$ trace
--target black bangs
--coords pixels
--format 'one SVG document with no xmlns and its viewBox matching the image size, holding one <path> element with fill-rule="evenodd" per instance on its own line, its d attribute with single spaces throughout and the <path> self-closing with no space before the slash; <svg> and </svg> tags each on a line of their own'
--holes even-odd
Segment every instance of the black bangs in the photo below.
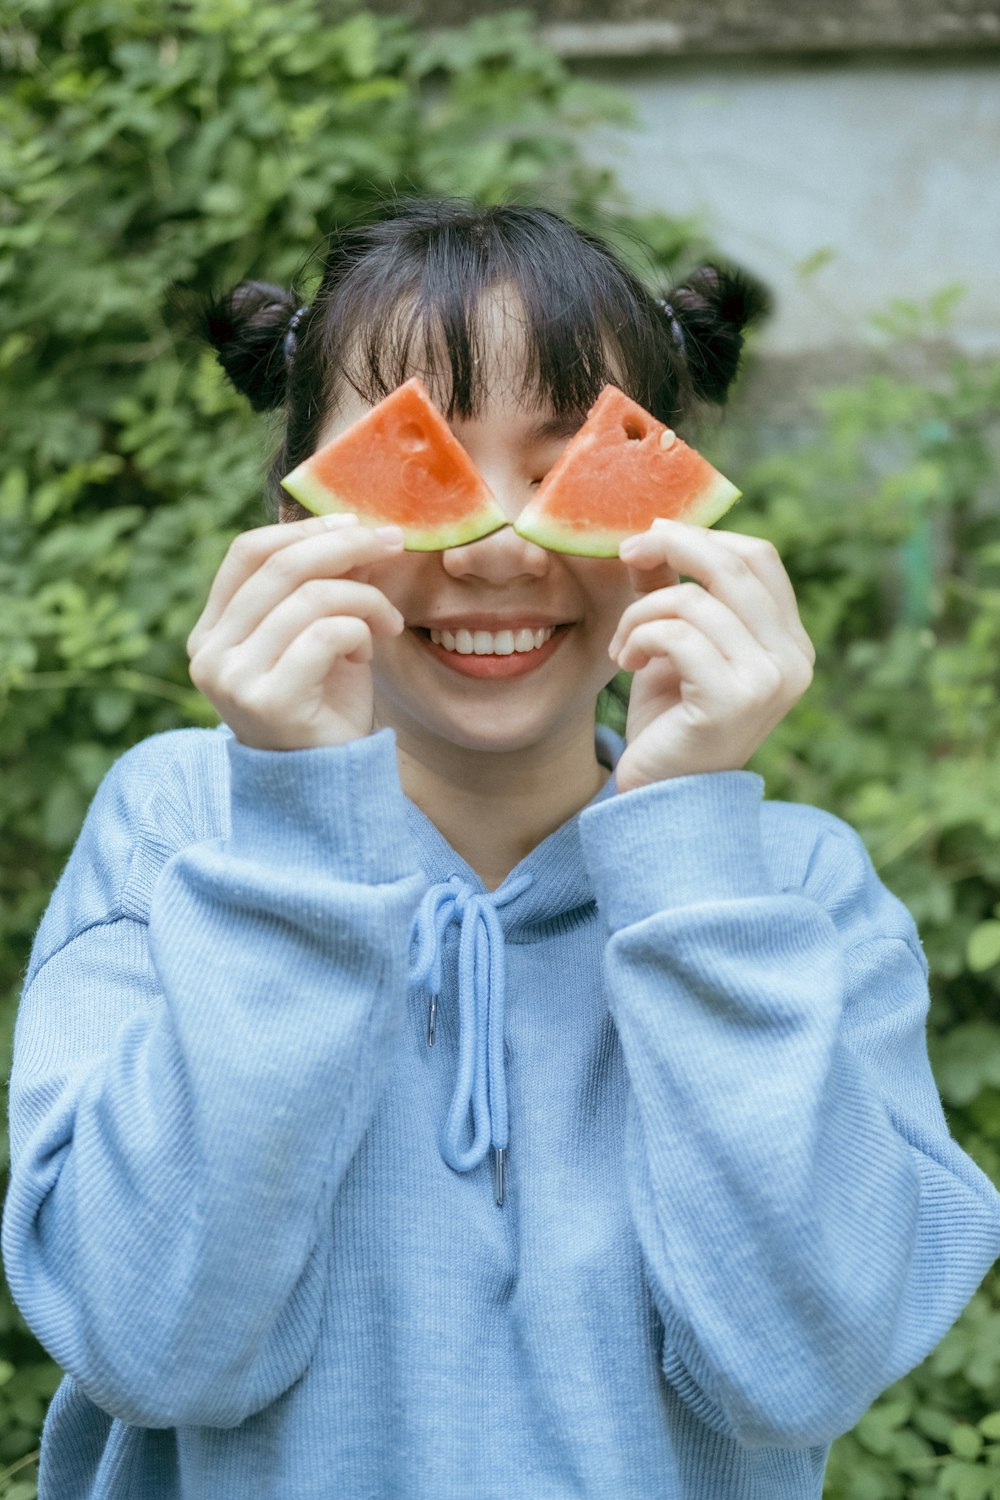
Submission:
<svg viewBox="0 0 1000 1500">
<path fill-rule="evenodd" d="M 517 368 L 516 396 L 526 404 L 549 407 L 559 416 L 586 412 L 609 380 L 631 395 L 665 420 L 674 415 L 677 383 L 663 378 L 673 363 L 669 337 L 643 285 L 600 244 L 545 210 L 512 206 L 482 209 L 441 201 L 401 205 L 394 216 L 349 234 L 331 248 L 321 303 L 324 357 L 334 391 L 344 382 L 373 404 L 414 374 L 424 379 L 448 419 L 479 417 L 496 381 Z"/>
<path fill-rule="evenodd" d="M 554 213 L 536 206 L 484 206 L 456 200 L 420 199 L 393 202 L 376 221 L 336 230 L 327 241 L 320 284 L 310 301 L 298 291 L 255 281 L 244 282 L 206 309 L 205 330 L 230 381 L 261 411 L 285 406 L 285 435 L 270 464 L 267 494 L 276 514 L 295 514 L 280 479 L 316 451 L 351 387 L 367 404 L 375 404 L 413 375 L 422 376 L 439 408 L 452 420 L 479 418 L 493 394 L 569 420 L 581 420 L 607 382 L 617 385 L 665 424 L 677 428 L 705 402 L 721 406 L 737 373 L 746 329 L 767 307 L 766 291 L 743 272 L 709 264 L 693 271 L 665 297 L 652 294 L 607 245 Z"/>
</svg>

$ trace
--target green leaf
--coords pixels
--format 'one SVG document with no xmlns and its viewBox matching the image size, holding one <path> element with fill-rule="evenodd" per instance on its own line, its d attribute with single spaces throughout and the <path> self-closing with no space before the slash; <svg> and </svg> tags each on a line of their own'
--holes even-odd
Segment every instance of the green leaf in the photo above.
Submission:
<svg viewBox="0 0 1000 1500">
<path fill-rule="evenodd" d="M 910 1410 L 909 1403 L 903 1399 L 876 1403 L 860 1420 L 854 1430 L 858 1439 L 871 1453 L 885 1456 L 892 1451 L 897 1429 L 907 1420 Z"/>
<path fill-rule="evenodd" d="M 966 1423 L 954 1424 L 949 1434 L 949 1445 L 952 1451 L 959 1457 L 972 1460 L 978 1457 L 983 1447 L 983 1436 L 976 1428 Z"/>
<path fill-rule="evenodd" d="M 1000 1087 L 1000 1026 L 992 1022 L 976 1020 L 955 1026 L 934 1051 L 935 1074 L 942 1092 L 948 1101 L 957 1104 L 968 1104 L 989 1086 Z"/>
<path fill-rule="evenodd" d="M 967 946 L 967 965 L 973 973 L 983 972 L 1000 962 L 1000 921 L 991 919 L 978 924 L 970 934 Z"/>
<path fill-rule="evenodd" d="M 943 1494 L 955 1500 L 989 1500 L 991 1490 L 993 1486 L 993 1477 L 988 1469 L 971 1463 L 955 1461 L 945 1464 L 941 1471 L 940 1486 Z"/>
</svg>

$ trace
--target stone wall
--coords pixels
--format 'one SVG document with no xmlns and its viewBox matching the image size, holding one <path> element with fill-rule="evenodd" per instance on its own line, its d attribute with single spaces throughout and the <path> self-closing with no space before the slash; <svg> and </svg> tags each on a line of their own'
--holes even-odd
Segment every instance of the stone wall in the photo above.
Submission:
<svg viewBox="0 0 1000 1500">
<path fill-rule="evenodd" d="M 576 55 L 648 54 L 652 51 L 673 54 L 840 51 L 846 49 L 903 49 L 1000 48 L 1000 5 L 997 0 L 536 0 L 531 7 L 551 42 Z M 511 8 L 504 0 L 417 0 L 373 0 L 375 10 L 404 11 L 425 25 L 451 24 Z"/>
</svg>

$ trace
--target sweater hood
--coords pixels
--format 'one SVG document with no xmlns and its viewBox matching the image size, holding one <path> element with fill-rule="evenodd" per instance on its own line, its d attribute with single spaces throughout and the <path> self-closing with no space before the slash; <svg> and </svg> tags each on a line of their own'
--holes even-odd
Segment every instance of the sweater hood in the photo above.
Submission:
<svg viewBox="0 0 1000 1500">
<path fill-rule="evenodd" d="M 477 1167 L 493 1152 L 496 1202 L 503 1206 L 509 1129 L 505 1056 L 506 944 L 537 941 L 547 932 L 571 926 L 593 914 L 595 896 L 583 857 L 578 813 L 549 835 L 491 892 L 415 804 L 408 803 L 407 817 L 429 884 L 416 916 L 412 936 L 410 981 L 427 994 L 427 1045 L 435 1046 L 438 1008 L 445 981 L 445 936 L 453 924 L 458 928 L 456 995 L 459 1041 L 454 1091 L 440 1137 L 441 1156 L 453 1170 L 464 1173 Z M 597 726 L 597 758 L 612 771 L 623 748 L 621 739 L 603 726 Z M 615 794 L 613 773 L 588 806 Z"/>
<path fill-rule="evenodd" d="M 414 803 L 407 801 L 407 817 L 420 862 L 432 886 L 456 879 L 476 894 L 488 898 L 495 907 L 507 942 L 529 942 L 564 924 L 573 925 L 584 909 L 590 909 L 595 901 L 593 883 L 586 868 L 579 829 L 579 811 L 556 829 L 519 862 L 495 890 L 489 891 L 478 874 L 458 855 L 433 823 Z M 597 725 L 595 737 L 598 761 L 613 773 L 586 806 L 596 806 L 616 793 L 614 769 L 624 748 L 624 740 L 607 726 Z"/>
</svg>

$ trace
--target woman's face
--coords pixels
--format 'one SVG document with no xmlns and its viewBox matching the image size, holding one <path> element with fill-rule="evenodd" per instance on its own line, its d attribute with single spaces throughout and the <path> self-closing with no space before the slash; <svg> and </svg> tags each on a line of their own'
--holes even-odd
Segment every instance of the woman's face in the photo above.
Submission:
<svg viewBox="0 0 1000 1500">
<path fill-rule="evenodd" d="M 469 750 L 499 752 L 563 747 L 584 734 L 592 746 L 595 698 L 616 672 L 606 650 L 624 608 L 635 597 L 624 565 L 617 560 L 585 559 L 553 553 L 522 539 L 509 526 L 474 542 L 439 553 L 404 553 L 371 568 L 365 575 L 401 611 L 407 626 L 401 637 L 376 641 L 374 662 L 376 723 L 396 729 L 401 744 L 415 750 L 431 741 Z M 518 389 L 517 369 L 503 369 L 518 341 L 514 339 L 493 350 L 489 400 L 478 418 L 453 420 L 451 428 L 512 522 L 583 419 L 557 420 L 550 409 L 527 407 L 508 392 Z M 322 437 L 327 441 L 371 408 L 350 390 Z"/>
</svg>

